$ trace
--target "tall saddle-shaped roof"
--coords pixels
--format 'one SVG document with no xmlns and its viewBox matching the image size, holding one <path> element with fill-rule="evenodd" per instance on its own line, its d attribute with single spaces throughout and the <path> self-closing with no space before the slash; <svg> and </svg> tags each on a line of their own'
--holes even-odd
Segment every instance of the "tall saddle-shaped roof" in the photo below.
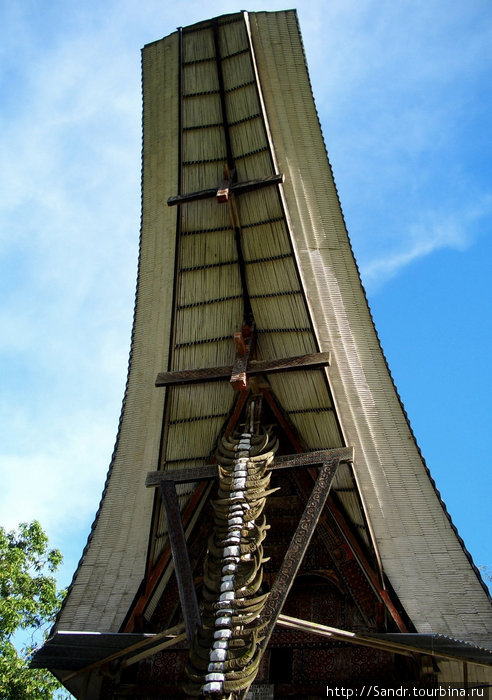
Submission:
<svg viewBox="0 0 492 700">
<path fill-rule="evenodd" d="M 317 517 L 325 518 L 326 532 L 340 533 L 390 622 L 385 632 L 446 636 L 484 647 L 491 644 L 492 612 L 489 596 L 440 498 L 416 442 L 381 349 L 348 238 L 311 91 L 295 11 L 232 14 L 185 28 L 143 48 L 143 134 L 142 219 L 138 282 L 129 372 L 115 450 L 96 519 L 55 628 L 58 634 L 84 630 L 109 635 L 151 632 L 171 590 L 173 563 L 168 512 L 155 485 L 163 482 L 159 474 L 191 472 L 198 480 L 176 479 L 175 488 L 186 541 L 203 520 L 213 485 L 199 469 L 215 468 L 218 439 L 242 432 L 252 397 L 261 397 L 261 421 L 278 436 L 277 458 L 339 450 L 340 460 L 331 484 L 330 500 Z M 322 538 L 330 561 L 335 561 L 337 534 Z M 290 481 L 292 498 L 303 500 L 303 480 Z M 355 595 L 361 619 L 371 618 Z M 345 575 L 339 564 L 332 563 L 342 580 Z"/>
</svg>

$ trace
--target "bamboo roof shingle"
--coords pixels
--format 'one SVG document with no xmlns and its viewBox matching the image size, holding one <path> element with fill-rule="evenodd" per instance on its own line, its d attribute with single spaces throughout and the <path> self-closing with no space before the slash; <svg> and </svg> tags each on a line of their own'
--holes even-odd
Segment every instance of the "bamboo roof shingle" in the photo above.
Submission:
<svg viewBox="0 0 492 700">
<path fill-rule="evenodd" d="M 351 446 L 355 449 L 355 465 L 342 464 L 332 487 L 349 522 L 378 561 L 418 633 L 441 634 L 486 646 L 491 644 L 492 610 L 486 591 L 440 499 L 416 443 L 381 350 L 346 231 L 313 100 L 295 11 L 272 13 L 238 13 L 188 27 L 143 48 L 143 130 L 142 219 L 138 283 L 128 380 L 116 445 L 102 501 L 85 550 L 56 626 L 57 630 L 119 631 L 147 573 L 153 569 L 169 546 L 165 513 L 144 483 L 147 471 L 185 468 L 208 464 L 237 399 L 228 382 L 161 388 L 153 386 L 158 373 L 233 365 L 235 360 L 234 335 L 250 316 L 257 330 L 255 359 L 264 361 L 319 352 L 332 352 L 331 367 L 268 376 L 270 388 L 306 451 Z M 169 198 L 220 187 L 233 173 L 238 184 L 283 174 L 283 183 L 265 186 L 233 196 L 230 204 L 219 204 L 213 196 L 168 207 Z M 144 615 L 150 619 L 171 575 L 168 567 L 147 603 Z M 180 507 L 184 510 L 196 488 L 193 482 L 177 486 Z"/>
</svg>

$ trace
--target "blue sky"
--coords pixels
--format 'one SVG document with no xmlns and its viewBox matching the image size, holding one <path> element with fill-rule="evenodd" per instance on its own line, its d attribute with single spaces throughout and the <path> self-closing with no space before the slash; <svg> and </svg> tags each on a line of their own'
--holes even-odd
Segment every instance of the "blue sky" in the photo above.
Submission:
<svg viewBox="0 0 492 700">
<path fill-rule="evenodd" d="M 113 0 L 0 2 L 0 22 L 4 29 L 0 57 L 0 268 L 0 524 L 8 528 L 37 517 L 66 557 L 60 583 L 68 584 L 86 541 L 101 494 L 114 443 L 126 376 L 135 286 L 140 209 L 140 157 L 141 135 L 140 48 L 181 26 L 244 6 L 219 0 L 207 9 L 201 1 Z M 491 135 L 490 131 L 492 10 L 489 0 L 469 0 L 466 4 L 440 0 L 313 0 L 297 4 L 315 97 L 349 232 L 386 356 L 426 461 L 455 523 L 477 565 L 492 567 L 490 528 L 490 419 Z M 246 9 L 285 9 L 285 2 L 251 2 Z"/>
</svg>

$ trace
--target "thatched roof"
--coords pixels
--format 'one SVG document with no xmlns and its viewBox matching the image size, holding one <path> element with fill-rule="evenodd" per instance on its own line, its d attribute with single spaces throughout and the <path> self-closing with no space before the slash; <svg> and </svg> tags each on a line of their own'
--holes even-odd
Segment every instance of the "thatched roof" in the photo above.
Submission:
<svg viewBox="0 0 492 700">
<path fill-rule="evenodd" d="M 236 356 L 232 337 L 250 316 L 257 326 L 256 360 L 269 360 L 330 350 L 331 368 L 269 376 L 271 390 L 306 451 L 353 445 L 356 463 L 340 467 L 334 488 L 350 522 L 382 568 L 417 632 L 446 635 L 484 645 L 491 644 L 492 610 L 489 597 L 439 497 L 410 428 L 379 343 L 347 235 L 312 96 L 295 11 L 229 15 L 218 20 L 194 25 L 143 48 L 143 156 L 142 223 L 138 284 L 129 374 L 116 447 L 98 514 L 56 629 L 118 632 L 146 575 L 167 546 L 167 524 L 152 491 L 144 487 L 148 470 L 206 465 L 237 398 L 227 381 L 161 389 L 153 386 L 158 372 L 232 365 Z M 281 172 L 284 182 L 237 195 L 231 208 L 212 197 L 168 207 L 168 198 L 218 187 L 233 164 L 239 182 L 259 180 Z M 150 616 L 166 586 L 166 574 L 148 601 L 143 615 Z M 177 487 L 184 508 L 195 487 L 189 484 Z M 221 53 L 221 77 L 216 70 L 216 51 Z M 224 107 L 229 121 L 226 137 L 223 120 Z"/>
</svg>

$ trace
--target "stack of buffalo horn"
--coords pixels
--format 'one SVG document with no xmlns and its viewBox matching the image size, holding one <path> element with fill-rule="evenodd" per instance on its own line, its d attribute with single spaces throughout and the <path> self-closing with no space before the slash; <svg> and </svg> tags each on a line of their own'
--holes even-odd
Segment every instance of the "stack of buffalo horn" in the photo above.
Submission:
<svg viewBox="0 0 492 700">
<path fill-rule="evenodd" d="M 269 468 L 279 443 L 268 431 L 258 435 L 251 431 L 222 439 L 218 449 L 219 475 L 218 499 L 213 502 L 214 516 L 214 528 L 209 540 L 204 570 L 204 608 L 201 628 L 198 632 L 192 645 L 186 670 L 188 678 L 185 689 L 192 696 L 212 696 L 218 700 L 233 697 L 238 692 L 248 687 L 255 678 L 260 660 L 259 645 L 262 639 L 259 617 L 268 594 L 260 594 L 263 574 L 263 542 L 268 528 L 263 511 L 267 495 L 278 489 L 269 489 L 270 477 Z"/>
</svg>

